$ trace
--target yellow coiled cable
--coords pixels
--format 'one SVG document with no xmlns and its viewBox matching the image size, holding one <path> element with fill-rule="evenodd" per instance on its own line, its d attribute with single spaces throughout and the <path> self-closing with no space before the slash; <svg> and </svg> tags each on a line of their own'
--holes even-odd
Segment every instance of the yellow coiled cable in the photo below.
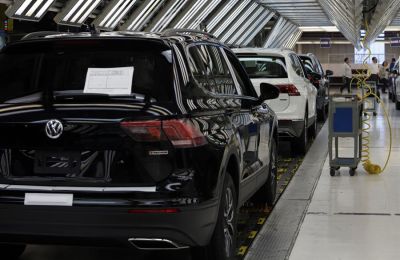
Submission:
<svg viewBox="0 0 400 260">
<path fill-rule="evenodd" d="M 364 104 L 371 101 L 367 100 L 367 97 L 374 96 L 380 103 L 383 111 L 389 128 L 389 151 L 383 168 L 377 164 L 371 163 L 370 152 L 370 132 L 371 126 L 370 122 L 371 118 L 370 114 L 366 114 L 362 121 L 362 138 L 361 159 L 364 169 L 370 174 L 380 174 L 386 169 L 389 162 L 391 156 L 392 144 L 392 131 L 391 124 L 387 110 L 384 105 L 384 103 L 372 90 L 371 86 L 366 83 L 368 78 L 372 75 L 369 67 L 367 63 L 371 55 L 371 49 L 365 43 L 365 39 L 367 38 L 369 31 L 367 22 L 365 23 L 366 29 L 366 33 L 364 38 L 361 43 L 363 48 L 367 50 L 368 54 L 363 62 L 363 69 L 367 71 L 367 73 L 362 73 L 360 78 L 353 78 L 350 84 L 352 84 L 354 79 L 358 80 L 357 81 L 357 89 L 366 88 L 364 97 L 359 95 L 358 98 L 364 102 Z"/>
</svg>

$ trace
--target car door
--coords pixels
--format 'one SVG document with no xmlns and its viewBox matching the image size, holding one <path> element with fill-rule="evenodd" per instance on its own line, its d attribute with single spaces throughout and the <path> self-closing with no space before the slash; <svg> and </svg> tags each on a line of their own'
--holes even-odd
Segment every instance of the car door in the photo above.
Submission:
<svg viewBox="0 0 400 260">
<path fill-rule="evenodd" d="M 246 187 L 241 195 L 246 199 L 266 181 L 268 177 L 265 170 L 268 169 L 270 158 L 270 148 L 272 133 L 272 125 L 273 111 L 267 106 L 260 106 L 256 108 L 252 107 L 249 101 L 258 98 L 253 86 L 244 69 L 233 53 L 227 50 L 225 52 L 231 66 L 231 70 L 236 84 L 241 92 L 242 105 L 240 113 L 236 114 L 233 121 L 244 141 L 245 150 L 244 157 L 244 162 L 245 166 L 242 177 L 244 183 Z"/>
<path fill-rule="evenodd" d="M 293 54 L 289 54 L 290 59 L 295 70 L 296 74 L 294 78 L 296 82 L 294 82 L 296 85 L 303 86 L 303 88 L 307 97 L 308 109 L 309 109 L 308 113 L 308 117 L 313 118 L 317 115 L 315 114 L 316 108 L 316 104 L 317 90 L 313 84 L 306 78 L 306 73 L 304 67 L 301 62 L 297 55 Z"/>
</svg>

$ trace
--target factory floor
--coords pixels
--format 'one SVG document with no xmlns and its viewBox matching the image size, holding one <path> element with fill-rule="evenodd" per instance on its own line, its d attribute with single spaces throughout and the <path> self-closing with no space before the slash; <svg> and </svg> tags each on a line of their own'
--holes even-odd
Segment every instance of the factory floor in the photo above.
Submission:
<svg viewBox="0 0 400 260">
<path fill-rule="evenodd" d="M 297 174 L 290 184 L 282 199 L 278 203 L 264 227 L 250 249 L 245 260 L 270 259 L 288 259 L 293 260 L 328 259 L 355 260 L 400 259 L 400 253 L 400 137 L 400 112 L 395 109 L 394 103 L 388 101 L 387 94 L 382 94 L 384 104 L 388 111 L 392 128 L 393 139 L 391 159 L 385 171 L 378 175 L 369 175 L 360 164 L 354 177 L 350 177 L 348 168 L 341 168 L 334 177 L 330 177 L 330 172 L 328 152 L 328 122 L 324 127 L 311 148 Z M 377 116 L 370 119 L 370 157 L 372 162 L 383 166 L 389 151 L 389 129 L 381 107 Z M 339 144 L 339 151 L 341 155 L 351 154 L 353 150 L 350 139 L 343 139 Z"/>
<path fill-rule="evenodd" d="M 398 242 L 400 238 L 400 133 L 400 111 L 395 110 L 395 105 L 387 100 L 387 94 L 383 94 L 385 106 L 388 110 L 392 127 L 393 144 L 391 159 L 385 171 L 379 175 L 369 175 L 360 165 L 354 177 L 349 176 L 347 169 L 341 169 L 339 174 L 332 178 L 329 173 L 329 160 L 326 160 L 320 177 L 304 220 L 290 256 L 290 260 L 313 259 L 375 259 L 400 259 L 400 248 Z M 389 150 L 389 130 L 383 112 L 379 109 L 378 116 L 370 118 L 371 130 L 370 157 L 372 162 L 383 166 Z M 342 143 L 340 150 L 344 153 L 349 152 L 349 143 Z"/>
</svg>

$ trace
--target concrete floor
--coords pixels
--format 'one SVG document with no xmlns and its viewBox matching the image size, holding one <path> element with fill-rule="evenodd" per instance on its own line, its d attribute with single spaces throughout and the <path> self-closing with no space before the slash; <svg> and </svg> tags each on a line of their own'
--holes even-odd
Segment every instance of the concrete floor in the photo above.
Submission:
<svg viewBox="0 0 400 260">
<path fill-rule="evenodd" d="M 383 259 L 400 259 L 400 238 L 400 159 L 400 111 L 395 110 L 394 103 L 387 103 L 387 94 L 384 94 L 385 104 L 389 112 L 393 130 L 393 145 L 392 158 L 385 172 L 380 175 L 368 175 L 360 165 L 355 177 L 350 177 L 347 169 L 340 169 L 340 176 L 330 177 L 329 172 L 329 160 L 326 161 L 310 205 L 291 254 L 289 260 L 332 259 L 350 260 Z M 389 132 L 381 110 L 376 118 L 371 119 L 371 158 L 373 162 L 383 165 L 388 152 L 389 142 Z M 348 144 L 342 142 L 340 151 L 346 153 L 352 150 Z"/>
</svg>

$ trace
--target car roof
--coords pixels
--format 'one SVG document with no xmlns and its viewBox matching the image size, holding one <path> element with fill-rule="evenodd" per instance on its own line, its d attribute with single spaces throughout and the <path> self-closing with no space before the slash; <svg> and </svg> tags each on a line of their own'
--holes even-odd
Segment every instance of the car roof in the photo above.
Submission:
<svg viewBox="0 0 400 260">
<path fill-rule="evenodd" d="M 40 40 L 44 41 L 48 40 L 69 39 L 127 39 L 155 40 L 175 42 L 184 42 L 188 44 L 193 42 L 204 41 L 212 42 L 213 43 L 223 45 L 223 44 L 219 42 L 217 38 L 210 34 L 204 32 L 192 30 L 168 30 L 163 33 L 139 32 L 126 31 L 104 32 L 93 32 L 95 33 L 87 32 L 74 33 L 64 32 L 37 32 L 26 35 L 21 41 L 35 41 Z"/>
<path fill-rule="evenodd" d="M 290 53 L 294 53 L 295 55 L 295 52 L 291 50 L 282 48 L 237 48 L 239 49 L 234 49 L 232 50 L 236 53 L 249 53 L 268 54 L 275 54 L 286 55 Z"/>
</svg>

